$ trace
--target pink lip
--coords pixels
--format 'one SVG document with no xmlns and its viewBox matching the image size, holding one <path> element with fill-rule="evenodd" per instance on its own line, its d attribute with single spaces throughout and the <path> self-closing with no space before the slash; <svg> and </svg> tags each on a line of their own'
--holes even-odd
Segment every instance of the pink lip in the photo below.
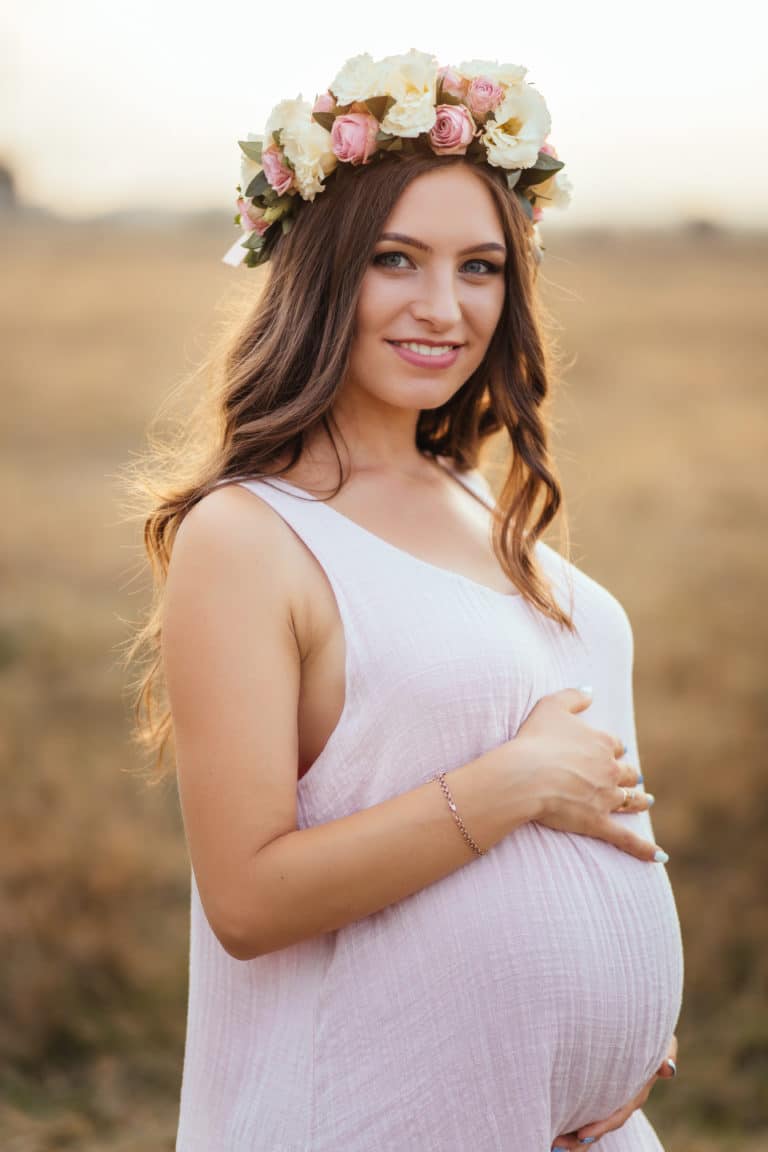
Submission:
<svg viewBox="0 0 768 1152">
<path fill-rule="evenodd" d="M 441 368 L 448 367 L 455 363 L 461 350 L 461 346 L 455 348 L 448 352 L 441 355 L 424 355 L 417 353 L 412 350 L 388 341 L 390 345 L 403 359 L 412 364 L 420 367 Z M 417 342 L 435 346 L 438 342 L 421 340 Z"/>
</svg>

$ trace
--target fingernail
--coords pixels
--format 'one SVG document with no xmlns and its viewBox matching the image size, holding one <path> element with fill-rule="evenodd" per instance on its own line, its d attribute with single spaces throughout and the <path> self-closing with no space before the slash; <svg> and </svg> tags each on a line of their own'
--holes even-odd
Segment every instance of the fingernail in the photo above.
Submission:
<svg viewBox="0 0 768 1152">
<path fill-rule="evenodd" d="M 650 793 L 645 793 L 648 801 L 648 805 L 652 807 L 655 802 L 655 796 Z"/>
<path fill-rule="evenodd" d="M 582 685 L 577 689 L 580 691 L 589 694 L 593 694 L 593 689 L 591 685 Z"/>
<path fill-rule="evenodd" d="M 639 775 L 638 783 L 642 784 L 643 782 L 644 784 L 644 778 L 642 774 Z"/>
<path fill-rule="evenodd" d="M 670 859 L 667 853 L 658 848 L 654 854 L 654 862 L 665 863 Z"/>
<path fill-rule="evenodd" d="M 624 756 L 626 755 L 628 751 L 628 747 L 624 742 L 622 745 L 622 750 L 621 755 Z"/>
<path fill-rule="evenodd" d="M 677 1076 L 677 1067 L 675 1062 L 671 1058 L 667 1058 L 666 1063 L 672 1068 L 673 1076 Z"/>
<path fill-rule="evenodd" d="M 590 1137 L 586 1137 L 579 1140 L 579 1143 L 585 1144 L 589 1144 L 595 1141 L 596 1137 L 592 1136 Z"/>
</svg>

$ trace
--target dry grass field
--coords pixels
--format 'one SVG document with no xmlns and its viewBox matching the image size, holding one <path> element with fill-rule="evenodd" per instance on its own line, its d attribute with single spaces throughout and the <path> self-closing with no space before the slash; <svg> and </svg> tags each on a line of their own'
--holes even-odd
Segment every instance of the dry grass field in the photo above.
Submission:
<svg viewBox="0 0 768 1152">
<path fill-rule="evenodd" d="M 149 791 L 135 775 L 142 764 L 129 739 L 129 707 L 117 653 L 147 601 L 137 527 L 121 518 L 118 474 L 143 446 L 148 423 L 170 390 L 202 357 L 239 274 L 218 263 L 230 231 L 193 221 L 165 231 L 78 225 L 4 225 L 0 309 L 3 411 L 0 477 L 6 501 L 0 610 L 0 893 L 0 1147 L 6 1152 L 173 1149 L 185 1022 L 189 881 L 175 785 Z M 765 788 L 768 519 L 766 403 L 768 238 L 712 234 L 576 235 L 550 233 L 542 290 L 558 321 L 567 370 L 557 393 L 555 450 L 566 491 L 575 561 L 622 600 L 634 625 L 637 722 L 646 783 L 658 798 L 653 817 L 657 839 L 671 855 L 668 867 L 684 929 L 686 977 L 677 1080 L 656 1084 L 646 1108 L 669 1152 L 738 1152 L 768 1148 L 768 912 L 768 792 Z"/>
</svg>

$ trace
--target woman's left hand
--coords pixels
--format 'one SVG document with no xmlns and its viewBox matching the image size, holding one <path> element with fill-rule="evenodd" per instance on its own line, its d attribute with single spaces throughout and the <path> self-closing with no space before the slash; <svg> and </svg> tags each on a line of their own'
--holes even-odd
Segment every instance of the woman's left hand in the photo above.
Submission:
<svg viewBox="0 0 768 1152">
<path fill-rule="evenodd" d="M 599 1141 L 600 1137 L 613 1130 L 620 1128 L 634 1111 L 645 1103 L 657 1078 L 671 1078 L 676 1074 L 677 1038 L 673 1034 L 666 1058 L 653 1077 L 635 1098 L 602 1121 L 585 1125 L 573 1132 L 559 1136 L 553 1142 L 552 1149 L 580 1149 L 584 1152 L 585 1148 Z M 672 1067 L 666 1062 L 672 1060 Z"/>
</svg>

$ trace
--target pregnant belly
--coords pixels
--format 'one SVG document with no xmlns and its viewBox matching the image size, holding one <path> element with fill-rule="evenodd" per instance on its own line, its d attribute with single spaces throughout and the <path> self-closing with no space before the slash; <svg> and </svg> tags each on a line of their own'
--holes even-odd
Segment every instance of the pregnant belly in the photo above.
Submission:
<svg viewBox="0 0 768 1152">
<path fill-rule="evenodd" d="M 436 1131 L 447 1148 L 467 1139 L 476 1148 L 534 1147 L 560 1133 L 603 1118 L 638 1094 L 664 1058 L 682 1003 L 683 957 L 679 921 L 667 873 L 662 865 L 640 861 L 605 842 L 528 823 L 485 855 L 404 901 L 339 931 L 317 1008 L 315 1041 L 316 1147 L 357 1146 L 339 1119 L 338 1094 L 352 1093 L 381 1147 L 394 1136 L 410 1101 L 413 1147 L 434 1148 Z M 618 818 L 640 822 L 639 814 Z"/>
</svg>

